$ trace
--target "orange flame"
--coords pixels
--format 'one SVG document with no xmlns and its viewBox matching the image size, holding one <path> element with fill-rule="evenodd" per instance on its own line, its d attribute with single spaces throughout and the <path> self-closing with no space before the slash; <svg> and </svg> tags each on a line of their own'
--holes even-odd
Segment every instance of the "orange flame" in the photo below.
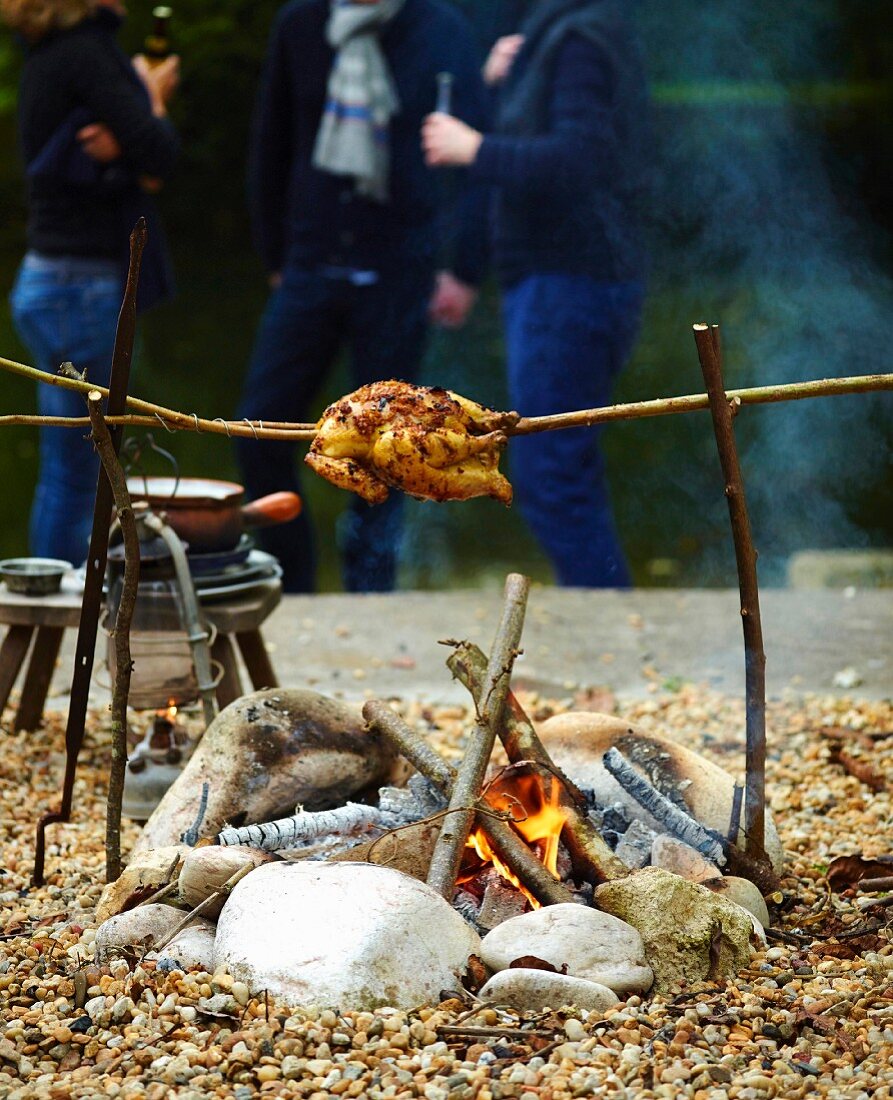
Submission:
<svg viewBox="0 0 893 1100">
<path fill-rule="evenodd" d="M 496 810 L 510 813 L 513 826 L 533 850 L 543 864 L 555 878 L 559 878 L 557 867 L 559 838 L 565 819 L 560 803 L 559 783 L 552 780 L 547 800 L 540 779 L 535 775 L 511 775 L 496 781 L 487 793 L 486 802 Z M 476 828 L 469 836 L 467 847 L 472 848 L 484 863 L 491 863 L 497 872 L 525 895 L 535 909 L 541 906 L 493 851 L 484 832 Z M 466 875 L 459 881 L 467 881 L 473 875 Z"/>
</svg>

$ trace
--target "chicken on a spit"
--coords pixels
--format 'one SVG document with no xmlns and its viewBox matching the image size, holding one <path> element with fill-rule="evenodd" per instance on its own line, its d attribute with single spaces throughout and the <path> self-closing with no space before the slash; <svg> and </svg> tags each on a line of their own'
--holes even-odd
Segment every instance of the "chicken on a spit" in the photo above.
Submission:
<svg viewBox="0 0 893 1100">
<path fill-rule="evenodd" d="M 305 461 L 323 477 L 339 487 L 353 491 L 372 505 L 385 501 L 392 486 L 417 498 L 440 501 L 463 500 L 487 495 L 509 506 L 512 500 L 512 484 L 499 472 L 498 462 L 507 440 L 505 431 L 518 421 L 518 413 L 499 413 L 442 388 L 417 386 L 394 380 L 365 385 L 326 408 Z"/>
</svg>

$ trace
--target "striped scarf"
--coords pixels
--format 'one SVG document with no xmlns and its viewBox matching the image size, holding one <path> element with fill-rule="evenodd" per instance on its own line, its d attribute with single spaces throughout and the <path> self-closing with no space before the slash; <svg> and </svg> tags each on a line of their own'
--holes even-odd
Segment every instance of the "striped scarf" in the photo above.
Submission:
<svg viewBox="0 0 893 1100">
<path fill-rule="evenodd" d="M 313 166 L 333 174 L 353 177 L 358 194 L 382 202 L 388 201 L 390 167 L 389 122 L 399 108 L 397 93 L 378 39 L 379 30 L 399 12 L 407 0 L 380 0 L 376 3 L 359 4 L 344 0 L 334 0 L 326 31 L 328 43 L 337 51 L 329 77 L 326 103 L 313 153 Z"/>
</svg>

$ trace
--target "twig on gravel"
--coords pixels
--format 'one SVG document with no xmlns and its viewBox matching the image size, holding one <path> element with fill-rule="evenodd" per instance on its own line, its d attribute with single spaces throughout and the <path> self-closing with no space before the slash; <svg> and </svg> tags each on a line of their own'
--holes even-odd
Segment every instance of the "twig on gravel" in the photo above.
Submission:
<svg viewBox="0 0 893 1100">
<path fill-rule="evenodd" d="M 449 901 L 453 895 L 462 855 L 474 821 L 475 810 L 502 716 L 513 664 L 522 633 L 530 580 L 518 574 L 509 574 L 506 580 L 503 611 L 491 650 L 487 676 L 478 703 L 478 720 L 473 729 L 465 756 L 454 783 L 450 801 L 450 810 L 462 808 L 452 819 L 449 826 L 442 828 L 435 845 L 428 876 L 428 884 Z"/>
</svg>

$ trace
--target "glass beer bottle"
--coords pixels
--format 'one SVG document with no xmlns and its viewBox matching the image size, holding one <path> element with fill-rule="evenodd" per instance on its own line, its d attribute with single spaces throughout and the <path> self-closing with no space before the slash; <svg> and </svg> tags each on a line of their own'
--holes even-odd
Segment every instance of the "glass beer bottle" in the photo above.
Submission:
<svg viewBox="0 0 893 1100">
<path fill-rule="evenodd" d="M 172 52 L 172 45 L 170 31 L 170 23 L 173 13 L 171 8 L 166 6 L 158 6 L 153 9 L 153 32 L 144 39 L 144 53 L 150 66 L 155 66 L 162 63 Z"/>
</svg>

